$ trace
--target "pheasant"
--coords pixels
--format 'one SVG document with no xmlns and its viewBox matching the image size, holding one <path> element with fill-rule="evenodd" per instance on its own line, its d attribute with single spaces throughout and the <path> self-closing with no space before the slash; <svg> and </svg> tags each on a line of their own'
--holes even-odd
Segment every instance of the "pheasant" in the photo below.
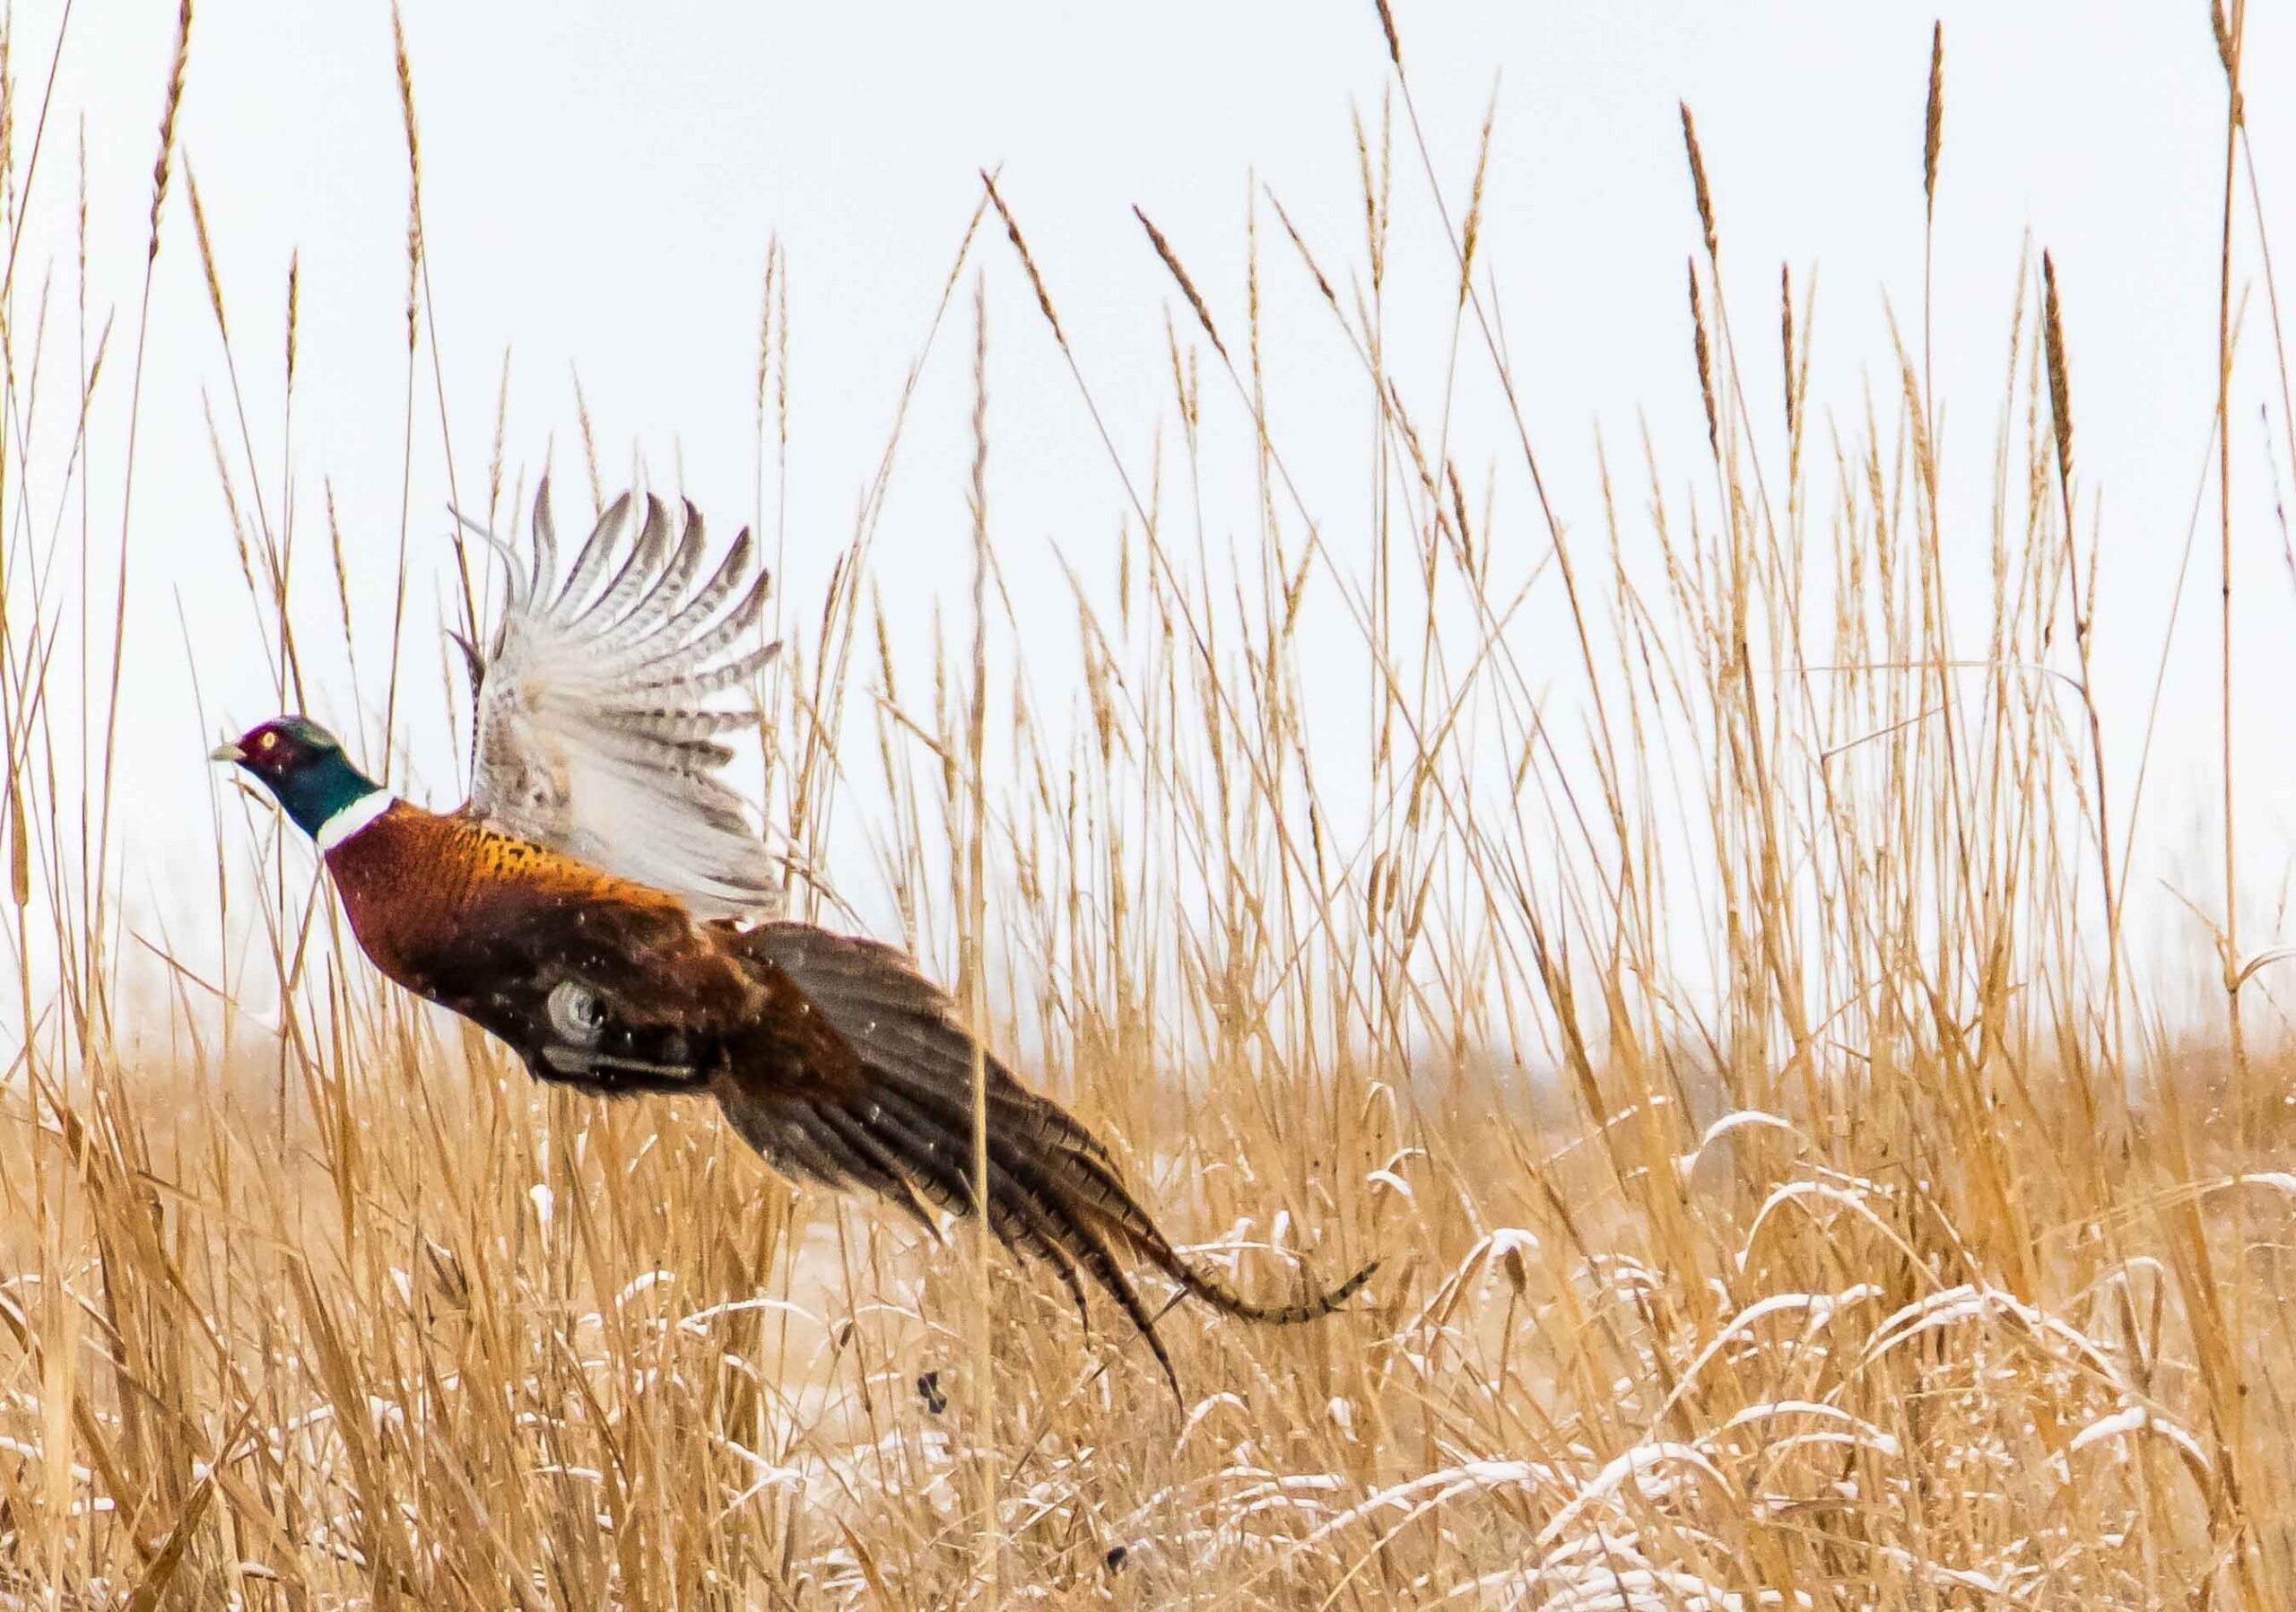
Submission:
<svg viewBox="0 0 2296 1612">
<path fill-rule="evenodd" d="M 974 1212 L 975 1042 L 949 997 L 893 946 L 780 918 L 772 858 L 719 773 L 733 754 L 717 736 L 758 719 L 757 706 L 717 698 L 751 689 L 778 645 L 752 649 L 770 585 L 744 529 L 702 579 L 706 529 L 691 501 L 675 522 L 661 499 L 622 497 L 604 510 L 561 583 L 546 481 L 536 494 L 528 555 L 485 534 L 509 574 L 504 616 L 486 649 L 457 638 L 474 676 L 474 789 L 460 810 L 439 815 L 395 797 L 357 769 L 332 734 L 300 714 L 273 718 L 212 753 L 252 775 L 317 845 L 361 947 L 386 978 L 469 1019 L 512 1048 L 535 1077 L 601 1094 L 706 1094 L 771 1167 L 795 1182 L 878 1193 L 938 1233 L 935 1211 Z M 1176 1369 L 1120 1254 L 1132 1254 L 1196 1299 L 1236 1319 L 1289 1325 L 1327 1315 L 1363 1286 L 1377 1262 L 1300 1304 L 1255 1304 L 1180 1254 L 1127 1185 L 1108 1147 L 1064 1108 L 1028 1088 L 984 1050 L 987 1221 L 1006 1249 L 1050 1265 L 1085 1315 L 1087 1277 L 1113 1300 L 1149 1346 L 1177 1398 Z"/>
</svg>

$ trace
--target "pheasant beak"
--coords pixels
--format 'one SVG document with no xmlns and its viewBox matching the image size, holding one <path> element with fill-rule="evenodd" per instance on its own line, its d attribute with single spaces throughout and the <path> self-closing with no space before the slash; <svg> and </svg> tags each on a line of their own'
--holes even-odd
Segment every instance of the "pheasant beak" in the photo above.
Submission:
<svg viewBox="0 0 2296 1612">
<path fill-rule="evenodd" d="M 246 761 L 245 754 L 237 743 L 227 742 L 210 752 L 208 760 L 215 763 L 239 763 Z"/>
</svg>

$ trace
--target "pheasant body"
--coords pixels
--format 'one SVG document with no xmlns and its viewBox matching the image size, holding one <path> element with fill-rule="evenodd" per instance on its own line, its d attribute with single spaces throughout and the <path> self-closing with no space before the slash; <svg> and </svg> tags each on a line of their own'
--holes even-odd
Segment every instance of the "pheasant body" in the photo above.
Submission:
<svg viewBox="0 0 2296 1612">
<path fill-rule="evenodd" d="M 675 898 L 492 830 L 460 814 L 440 815 L 396 801 L 370 824 L 325 854 L 355 937 L 382 973 L 406 989 L 467 1016 L 512 1046 L 537 1076 L 612 1091 L 703 1084 L 697 1038 L 761 1011 L 768 994 Z M 553 1031 L 550 993 L 570 981 L 627 1007 L 600 1024 L 596 1048 L 573 1047 Z"/>
</svg>

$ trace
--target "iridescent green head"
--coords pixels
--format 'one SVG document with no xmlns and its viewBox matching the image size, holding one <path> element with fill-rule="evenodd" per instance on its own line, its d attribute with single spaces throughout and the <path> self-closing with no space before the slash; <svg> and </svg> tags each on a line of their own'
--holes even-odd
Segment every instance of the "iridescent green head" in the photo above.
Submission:
<svg viewBox="0 0 2296 1612">
<path fill-rule="evenodd" d="M 288 815 L 326 851 L 387 809 L 390 798 L 349 761 L 338 741 L 323 728 L 300 715 L 288 715 L 265 722 L 212 753 L 211 760 L 237 763 L 267 788 Z"/>
</svg>

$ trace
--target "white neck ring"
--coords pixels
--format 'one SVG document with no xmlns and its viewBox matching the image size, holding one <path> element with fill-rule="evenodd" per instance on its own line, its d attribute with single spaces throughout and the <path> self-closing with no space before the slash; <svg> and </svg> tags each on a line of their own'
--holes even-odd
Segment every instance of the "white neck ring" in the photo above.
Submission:
<svg viewBox="0 0 2296 1612">
<path fill-rule="evenodd" d="M 363 831 L 382 815 L 395 804 L 396 797 L 387 791 L 378 789 L 341 807 L 320 825 L 313 836 L 319 855 L 327 855 Z"/>
</svg>

